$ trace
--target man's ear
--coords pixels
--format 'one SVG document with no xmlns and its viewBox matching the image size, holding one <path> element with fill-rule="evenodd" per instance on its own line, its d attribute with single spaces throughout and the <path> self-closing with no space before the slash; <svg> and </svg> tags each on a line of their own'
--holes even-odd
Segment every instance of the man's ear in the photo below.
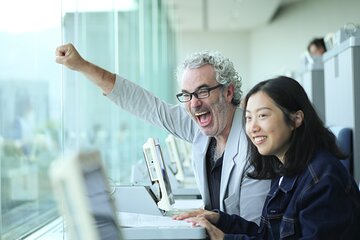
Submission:
<svg viewBox="0 0 360 240">
<path fill-rule="evenodd" d="M 294 114 L 294 127 L 297 128 L 302 124 L 304 119 L 304 115 L 303 111 L 299 110 Z"/>
<path fill-rule="evenodd" d="M 231 102 L 233 98 L 234 94 L 235 88 L 233 83 L 230 83 L 227 88 L 226 91 L 226 100 L 227 98 L 229 102 Z"/>
</svg>

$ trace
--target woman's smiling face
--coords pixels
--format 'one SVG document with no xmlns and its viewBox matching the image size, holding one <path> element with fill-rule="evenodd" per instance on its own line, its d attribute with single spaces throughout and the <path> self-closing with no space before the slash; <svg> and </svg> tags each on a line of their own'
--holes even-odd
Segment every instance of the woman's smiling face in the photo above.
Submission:
<svg viewBox="0 0 360 240">
<path fill-rule="evenodd" d="M 280 161 L 284 162 L 284 156 L 289 147 L 289 143 L 291 138 L 294 127 L 288 125 L 285 121 L 284 113 L 266 93 L 260 91 L 249 97 L 246 108 L 246 113 L 245 117 L 246 121 L 246 133 L 258 150 L 261 155 L 274 155 L 278 157 Z"/>
</svg>

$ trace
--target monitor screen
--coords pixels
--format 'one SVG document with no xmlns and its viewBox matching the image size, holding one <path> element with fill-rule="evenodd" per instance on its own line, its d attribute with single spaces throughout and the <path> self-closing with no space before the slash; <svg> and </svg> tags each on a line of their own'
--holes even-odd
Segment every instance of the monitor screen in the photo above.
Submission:
<svg viewBox="0 0 360 240">
<path fill-rule="evenodd" d="M 106 182 L 107 180 L 103 174 L 100 168 L 89 169 L 83 168 L 83 173 L 84 181 L 92 215 L 101 240 L 108 240 L 119 239 L 119 235 L 116 217 L 115 209 L 113 208 L 111 195 L 107 187 Z"/>
<path fill-rule="evenodd" d="M 83 152 L 64 157 L 53 162 L 49 173 L 55 197 L 57 201 L 59 210 L 64 216 L 66 227 L 66 233 L 69 239 L 86 240 L 106 240 L 121 239 L 120 231 L 117 219 L 115 204 L 111 195 L 106 173 L 101 160 L 101 155 L 97 150 L 90 152 Z"/>
</svg>

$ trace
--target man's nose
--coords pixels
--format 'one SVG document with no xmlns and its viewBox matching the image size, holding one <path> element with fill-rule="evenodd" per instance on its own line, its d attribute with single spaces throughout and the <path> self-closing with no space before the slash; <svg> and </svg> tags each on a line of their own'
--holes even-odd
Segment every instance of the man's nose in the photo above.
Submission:
<svg viewBox="0 0 360 240">
<path fill-rule="evenodd" d="M 191 108 L 195 108 L 199 107 L 202 103 L 202 101 L 195 96 L 196 95 L 193 95 L 190 101 L 190 104 Z"/>
</svg>

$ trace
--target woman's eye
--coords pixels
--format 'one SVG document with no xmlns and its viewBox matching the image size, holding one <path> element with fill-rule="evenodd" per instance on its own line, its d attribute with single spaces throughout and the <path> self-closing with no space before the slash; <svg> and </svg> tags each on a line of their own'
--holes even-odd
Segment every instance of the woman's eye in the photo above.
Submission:
<svg viewBox="0 0 360 240">
<path fill-rule="evenodd" d="M 266 115 L 264 114 L 260 114 L 259 113 L 258 118 L 262 119 L 266 117 Z"/>
</svg>

